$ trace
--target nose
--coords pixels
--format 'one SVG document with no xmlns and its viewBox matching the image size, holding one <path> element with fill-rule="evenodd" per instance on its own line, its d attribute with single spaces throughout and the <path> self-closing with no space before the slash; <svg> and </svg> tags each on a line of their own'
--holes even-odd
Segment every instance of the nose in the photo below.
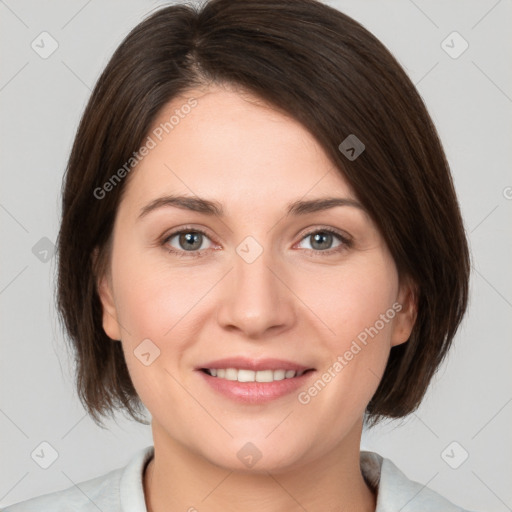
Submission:
<svg viewBox="0 0 512 512">
<path fill-rule="evenodd" d="M 234 268 L 223 281 L 221 296 L 217 312 L 217 320 L 223 329 L 240 331 L 245 337 L 254 339 L 264 337 L 269 331 L 273 337 L 279 332 L 286 330 L 292 327 L 297 318 L 295 308 L 294 295 L 287 282 L 289 273 L 283 270 L 276 259 L 272 259 L 271 250 L 265 250 L 252 262 L 235 251 L 233 261 Z"/>
</svg>

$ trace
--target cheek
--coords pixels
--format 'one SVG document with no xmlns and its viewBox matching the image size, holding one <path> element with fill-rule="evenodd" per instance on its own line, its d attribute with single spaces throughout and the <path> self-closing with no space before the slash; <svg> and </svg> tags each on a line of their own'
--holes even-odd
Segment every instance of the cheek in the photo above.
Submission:
<svg viewBox="0 0 512 512">
<path fill-rule="evenodd" d="M 310 308 L 330 330 L 322 329 L 326 333 L 322 338 L 325 357 L 320 373 L 318 385 L 307 392 L 320 408 L 336 404 L 332 409 L 332 421 L 336 423 L 342 421 L 334 411 L 352 411 L 361 414 L 377 388 L 388 359 L 391 343 L 391 337 L 396 311 L 393 306 L 396 302 L 398 287 L 398 277 L 393 261 L 386 255 L 372 256 L 371 261 L 362 259 L 357 264 L 318 274 L 314 280 L 304 281 L 302 285 L 302 291 L 305 303 L 307 296 Z"/>
<path fill-rule="evenodd" d="M 117 258 L 114 277 L 116 284 L 116 303 L 119 319 L 123 324 L 128 332 L 128 338 L 135 342 L 141 337 L 159 340 L 164 338 L 168 335 L 172 336 L 171 331 L 176 327 L 182 328 L 182 322 L 193 316 L 194 307 L 198 304 L 201 298 L 211 286 L 214 280 L 212 275 L 201 271 L 192 270 L 184 265 L 171 267 L 160 259 L 157 264 L 142 253 L 138 255 L 134 255 L 132 250 L 132 258 Z"/>
<path fill-rule="evenodd" d="M 302 282 L 300 287 L 305 304 L 318 316 L 329 329 L 330 336 L 326 336 L 326 340 L 331 339 L 332 348 L 342 349 L 362 332 L 371 327 L 391 308 L 397 297 L 398 289 L 398 276 L 392 260 L 385 254 L 370 254 L 365 258 L 361 258 L 350 265 L 328 268 L 316 273 L 314 279 L 299 277 Z M 383 337 L 389 337 L 393 321 L 388 321 L 381 325 L 382 321 L 377 325 Z M 393 310 L 388 316 L 387 321 L 395 317 Z"/>
<path fill-rule="evenodd" d="M 172 269 L 166 266 L 151 264 L 142 255 L 138 257 L 132 253 L 131 259 L 117 258 L 114 273 L 118 320 L 123 327 L 122 345 L 128 369 L 134 385 L 143 403 L 152 411 L 158 410 L 162 402 L 171 404 L 181 396 L 177 386 L 174 393 L 169 393 L 175 384 L 172 378 L 180 364 L 181 356 L 186 350 L 193 327 L 195 306 L 211 285 L 195 278 L 190 280 L 190 269 Z M 144 362 L 144 356 L 149 354 Z"/>
</svg>

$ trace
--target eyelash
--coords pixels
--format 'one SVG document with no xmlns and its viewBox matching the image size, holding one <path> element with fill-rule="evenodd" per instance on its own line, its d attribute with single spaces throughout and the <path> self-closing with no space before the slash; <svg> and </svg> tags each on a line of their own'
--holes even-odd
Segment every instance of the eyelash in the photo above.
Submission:
<svg viewBox="0 0 512 512">
<path fill-rule="evenodd" d="M 303 235 L 300 241 L 316 233 L 326 233 L 331 234 L 338 238 L 343 243 L 340 245 L 332 249 L 322 250 L 302 249 L 315 256 L 328 256 L 343 251 L 352 246 L 352 241 L 347 237 L 332 228 L 318 228 Z M 209 238 L 210 238 L 206 232 L 198 228 L 186 227 L 167 235 L 162 241 L 162 245 L 166 245 L 174 236 L 186 233 L 199 233 Z M 194 258 L 201 257 L 207 249 L 196 251 L 185 251 L 167 247 L 168 252 L 178 257 L 190 257 Z"/>
</svg>

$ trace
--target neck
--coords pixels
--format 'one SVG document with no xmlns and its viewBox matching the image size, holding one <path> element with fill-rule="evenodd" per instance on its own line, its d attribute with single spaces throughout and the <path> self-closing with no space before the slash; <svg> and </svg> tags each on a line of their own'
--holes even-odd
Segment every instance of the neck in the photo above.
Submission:
<svg viewBox="0 0 512 512">
<path fill-rule="evenodd" d="M 358 424 L 354 430 L 333 450 L 316 459 L 288 470 L 256 472 L 235 470 L 216 465 L 167 435 L 153 420 L 152 424 L 155 455 L 146 468 L 144 476 L 144 490 L 148 512 L 169 512 L 174 510 L 224 512 L 243 510 L 247 512 L 295 512 L 329 510 L 348 510 L 356 512 L 375 512 L 376 498 L 361 474 L 359 462 L 359 448 L 362 424 Z"/>
</svg>

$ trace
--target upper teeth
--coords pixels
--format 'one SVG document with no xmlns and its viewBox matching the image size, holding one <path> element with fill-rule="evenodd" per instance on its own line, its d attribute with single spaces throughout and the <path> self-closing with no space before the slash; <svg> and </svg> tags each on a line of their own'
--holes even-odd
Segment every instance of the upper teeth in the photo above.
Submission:
<svg viewBox="0 0 512 512">
<path fill-rule="evenodd" d="M 266 370 L 256 371 L 245 369 L 226 368 L 228 369 L 206 369 L 212 376 L 229 380 L 237 380 L 240 382 L 271 382 L 302 375 L 304 371 L 297 372 L 294 370 L 286 370 L 282 369 L 274 370 Z"/>
</svg>

